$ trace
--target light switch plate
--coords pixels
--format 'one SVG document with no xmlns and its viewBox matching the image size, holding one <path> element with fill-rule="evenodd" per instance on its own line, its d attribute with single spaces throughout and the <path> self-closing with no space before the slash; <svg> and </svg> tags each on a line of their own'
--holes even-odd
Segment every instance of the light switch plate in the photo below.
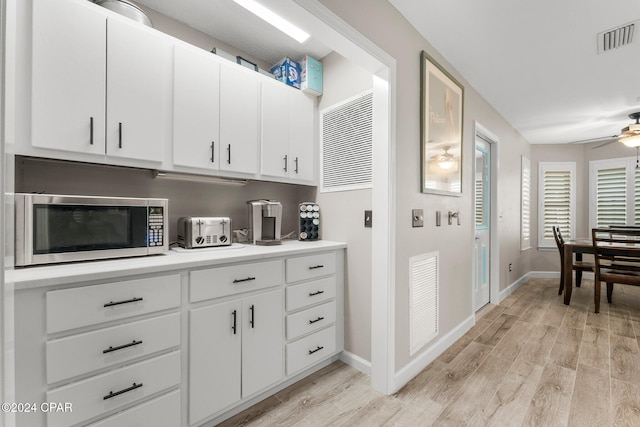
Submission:
<svg viewBox="0 0 640 427">
<path fill-rule="evenodd" d="M 424 225 L 424 216 L 423 209 L 412 209 L 412 227 L 423 227 Z"/>
<path fill-rule="evenodd" d="M 371 228 L 372 226 L 372 210 L 365 210 L 364 221 L 364 226 L 367 228 Z"/>
</svg>

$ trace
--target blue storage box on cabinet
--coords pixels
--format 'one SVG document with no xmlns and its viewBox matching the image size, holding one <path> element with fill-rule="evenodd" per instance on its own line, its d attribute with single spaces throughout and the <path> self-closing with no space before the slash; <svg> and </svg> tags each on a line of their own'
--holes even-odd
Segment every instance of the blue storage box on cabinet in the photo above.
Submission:
<svg viewBox="0 0 640 427">
<path fill-rule="evenodd" d="M 302 58 L 300 62 L 301 72 L 301 82 L 300 89 L 303 91 L 316 96 L 322 95 L 323 91 L 323 71 L 321 62 L 307 55 Z"/>
<path fill-rule="evenodd" d="M 294 61 L 289 58 L 285 58 L 277 64 L 272 67 L 271 72 L 275 77 L 278 80 L 296 88 L 300 89 L 300 64 Z"/>
</svg>

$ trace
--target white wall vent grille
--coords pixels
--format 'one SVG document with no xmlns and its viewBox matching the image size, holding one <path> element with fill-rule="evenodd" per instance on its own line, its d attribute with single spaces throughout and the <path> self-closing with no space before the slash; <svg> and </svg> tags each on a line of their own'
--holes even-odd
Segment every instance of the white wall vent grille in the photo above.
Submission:
<svg viewBox="0 0 640 427">
<path fill-rule="evenodd" d="M 372 115 L 373 97 L 373 91 L 368 91 L 321 111 L 321 192 L 340 191 L 367 188 L 372 188 L 372 131 L 373 119 Z"/>
<path fill-rule="evenodd" d="M 439 252 L 434 252 L 426 254 L 410 257 L 410 354 L 412 355 L 438 335 L 439 315 Z"/>
<path fill-rule="evenodd" d="M 602 32 L 597 35 L 598 51 L 599 54 L 631 44 L 634 38 L 635 27 L 640 21 L 637 21 L 612 29 Z"/>
</svg>

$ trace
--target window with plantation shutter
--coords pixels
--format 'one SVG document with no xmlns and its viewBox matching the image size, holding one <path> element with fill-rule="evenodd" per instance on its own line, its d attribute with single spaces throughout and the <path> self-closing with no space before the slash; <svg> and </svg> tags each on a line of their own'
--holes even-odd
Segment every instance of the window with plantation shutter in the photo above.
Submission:
<svg viewBox="0 0 640 427">
<path fill-rule="evenodd" d="M 636 157 L 592 161 L 589 164 L 589 202 L 590 206 L 589 213 L 589 228 L 604 227 L 612 225 L 640 225 L 640 170 L 636 166 Z"/>
<path fill-rule="evenodd" d="M 539 205 L 538 212 L 538 247 L 556 247 L 552 229 L 553 225 L 558 225 L 565 239 L 569 239 L 574 237 L 575 228 L 574 224 L 575 218 L 575 162 L 539 162 L 539 194 L 538 201 Z"/>
<path fill-rule="evenodd" d="M 521 173 L 521 250 L 526 250 L 530 248 L 531 242 L 531 224 L 530 226 L 531 210 L 530 206 L 531 200 L 531 173 L 530 160 L 526 157 L 522 156 Z"/>
<path fill-rule="evenodd" d="M 626 225 L 627 209 L 626 211 L 627 199 L 627 180 L 625 167 L 597 169 L 596 193 L 596 227 L 605 227 L 611 225 Z"/>
</svg>

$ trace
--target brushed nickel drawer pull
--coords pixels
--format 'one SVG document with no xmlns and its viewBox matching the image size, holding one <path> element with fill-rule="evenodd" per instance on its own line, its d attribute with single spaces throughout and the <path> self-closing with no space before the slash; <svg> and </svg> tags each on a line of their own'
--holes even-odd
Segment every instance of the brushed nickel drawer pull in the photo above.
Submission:
<svg viewBox="0 0 640 427">
<path fill-rule="evenodd" d="M 248 277 L 244 279 L 234 279 L 233 282 L 234 284 L 237 283 L 245 282 L 250 281 L 256 280 L 256 278 L 254 277 Z"/>
<path fill-rule="evenodd" d="M 142 387 L 143 383 L 136 384 L 135 381 L 132 386 L 114 393 L 114 392 L 110 391 L 109 395 L 103 396 L 103 400 L 106 400 L 117 396 Z"/>
<path fill-rule="evenodd" d="M 309 296 L 314 296 L 324 293 L 324 291 L 320 290 L 315 292 L 309 293 Z"/>
<path fill-rule="evenodd" d="M 309 324 L 313 324 L 320 321 L 325 319 L 324 317 L 320 317 L 320 315 L 317 319 L 313 320 L 309 320 Z"/>
<path fill-rule="evenodd" d="M 316 346 L 318 347 L 314 350 L 309 350 L 309 355 L 313 354 L 325 348 L 322 346 Z"/>
<path fill-rule="evenodd" d="M 315 266 L 310 266 L 309 268 L 310 270 L 322 268 L 325 266 L 323 265 L 317 265 Z"/>
<path fill-rule="evenodd" d="M 143 343 L 142 339 L 138 341 L 134 340 L 130 343 L 126 344 L 115 347 L 110 346 L 108 349 L 103 350 L 103 354 L 106 354 L 115 351 L 119 350 L 138 345 Z"/>
<path fill-rule="evenodd" d="M 108 303 L 104 304 L 104 306 L 105 308 L 114 306 L 119 305 L 143 301 L 143 298 L 141 297 L 134 297 L 133 299 L 127 300 L 114 302 L 112 301 Z"/>
</svg>

